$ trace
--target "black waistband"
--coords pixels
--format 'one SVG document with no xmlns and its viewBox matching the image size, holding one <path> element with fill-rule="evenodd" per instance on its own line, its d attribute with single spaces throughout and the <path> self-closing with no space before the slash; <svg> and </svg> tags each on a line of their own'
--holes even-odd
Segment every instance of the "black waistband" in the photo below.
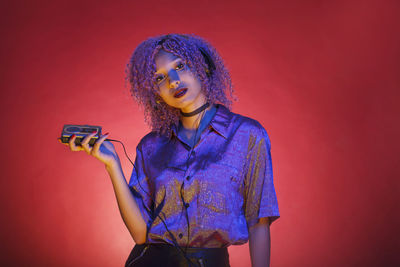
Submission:
<svg viewBox="0 0 400 267">
<path fill-rule="evenodd" d="M 202 266 L 209 267 L 207 266 L 216 267 L 229 266 L 229 257 L 227 248 L 199 248 L 193 247 L 189 248 L 181 247 L 176 247 L 172 245 L 163 243 L 153 243 L 147 244 L 136 245 L 127 261 L 127 266 L 186 266 Z M 132 265 L 128 264 L 130 262 L 138 263 Z M 191 261 L 193 265 L 187 263 Z"/>
<path fill-rule="evenodd" d="M 189 248 L 183 247 L 178 247 L 182 250 L 187 252 L 188 253 L 196 253 L 200 252 L 211 253 L 220 253 L 226 251 L 227 251 L 227 248 L 226 247 L 222 248 L 212 248 L 192 247 L 187 247 Z M 164 243 L 148 243 L 150 244 L 146 244 L 138 245 L 139 246 L 150 246 L 157 247 L 161 249 L 165 249 L 168 250 L 173 249 L 173 250 L 177 249 L 176 247 L 170 244 Z"/>
</svg>

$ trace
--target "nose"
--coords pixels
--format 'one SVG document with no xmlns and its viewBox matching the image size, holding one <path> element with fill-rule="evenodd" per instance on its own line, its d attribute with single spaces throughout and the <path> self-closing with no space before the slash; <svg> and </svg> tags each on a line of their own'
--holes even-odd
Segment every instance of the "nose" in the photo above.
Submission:
<svg viewBox="0 0 400 267">
<path fill-rule="evenodd" d="M 169 74 L 168 73 L 169 78 L 170 88 L 176 88 L 178 87 L 180 83 L 180 79 L 178 74 L 175 70 L 171 70 Z"/>
</svg>

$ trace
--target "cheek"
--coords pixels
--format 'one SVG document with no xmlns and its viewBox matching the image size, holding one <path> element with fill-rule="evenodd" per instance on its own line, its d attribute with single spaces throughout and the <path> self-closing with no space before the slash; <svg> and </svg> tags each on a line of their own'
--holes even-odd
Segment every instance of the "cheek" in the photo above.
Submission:
<svg viewBox="0 0 400 267">
<path fill-rule="evenodd" d="M 160 97 L 165 101 L 163 102 L 168 102 L 168 95 L 164 92 L 166 91 L 160 91 L 160 95 L 159 93 Z"/>
<path fill-rule="evenodd" d="M 193 74 L 189 73 L 186 73 L 181 76 L 181 79 L 192 86 L 201 87 L 201 83 L 199 79 L 196 78 Z"/>
<path fill-rule="evenodd" d="M 165 103 L 170 104 L 171 102 L 172 97 L 171 96 L 169 93 L 169 89 L 168 89 L 164 87 L 162 88 L 160 88 L 159 93 L 160 96 Z"/>
</svg>

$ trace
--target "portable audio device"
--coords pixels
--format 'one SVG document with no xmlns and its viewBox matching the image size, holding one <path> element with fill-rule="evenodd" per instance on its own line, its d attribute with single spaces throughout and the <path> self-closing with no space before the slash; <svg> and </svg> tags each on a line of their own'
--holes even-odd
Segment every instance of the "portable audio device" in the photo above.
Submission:
<svg viewBox="0 0 400 267">
<path fill-rule="evenodd" d="M 93 146 L 96 141 L 100 136 L 102 127 L 101 126 L 83 125 L 64 125 L 62 131 L 60 139 L 62 143 L 68 143 L 71 136 L 75 134 L 76 135 L 75 144 L 77 145 L 81 145 L 81 142 L 84 138 L 87 135 L 95 132 L 96 134 L 97 135 L 93 136 L 89 142 L 89 146 Z"/>
</svg>

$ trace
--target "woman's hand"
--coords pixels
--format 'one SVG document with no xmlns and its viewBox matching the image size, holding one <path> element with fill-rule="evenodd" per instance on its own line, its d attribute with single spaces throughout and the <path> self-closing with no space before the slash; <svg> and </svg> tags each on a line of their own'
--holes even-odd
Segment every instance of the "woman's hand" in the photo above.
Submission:
<svg viewBox="0 0 400 267">
<path fill-rule="evenodd" d="M 70 139 L 68 144 L 64 144 L 70 147 L 70 151 L 85 151 L 87 154 L 92 156 L 104 163 L 108 167 L 112 167 L 120 163 L 119 158 L 112 143 L 108 141 L 103 141 L 108 137 L 108 133 L 104 135 L 101 135 L 99 139 L 95 143 L 92 148 L 89 144 L 89 140 L 90 141 L 92 137 L 96 135 L 96 133 L 91 133 L 86 136 L 81 142 L 80 146 L 75 144 L 76 135 L 72 135 Z"/>
</svg>

